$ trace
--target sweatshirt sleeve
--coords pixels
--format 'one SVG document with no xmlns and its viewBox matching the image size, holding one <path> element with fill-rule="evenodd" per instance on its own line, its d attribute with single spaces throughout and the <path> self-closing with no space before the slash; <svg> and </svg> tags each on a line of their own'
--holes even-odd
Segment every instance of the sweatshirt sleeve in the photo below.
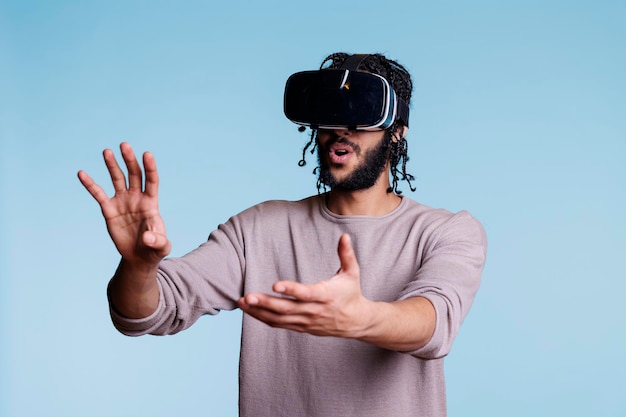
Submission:
<svg viewBox="0 0 626 417">
<path fill-rule="evenodd" d="M 421 296 L 427 298 L 434 306 L 437 315 L 435 331 L 430 341 L 420 349 L 408 353 L 423 359 L 436 359 L 447 355 L 463 321 L 469 311 L 479 286 L 482 272 L 486 258 L 487 240 L 485 232 L 480 223 L 467 212 L 463 211 L 456 214 L 437 226 L 428 238 L 416 279 L 407 286 L 400 299 Z"/>
<path fill-rule="evenodd" d="M 211 234 L 207 242 L 180 258 L 166 258 L 160 263 L 157 278 L 160 291 L 159 304 L 154 313 L 148 317 L 141 319 L 131 319 L 124 317 L 116 311 L 110 302 L 110 312 L 113 323 L 118 330 L 125 335 L 136 336 L 147 334 L 161 335 L 174 334 L 189 327 L 201 316 L 206 314 L 215 315 L 221 310 L 232 310 L 236 308 L 236 302 L 242 293 L 245 263 L 243 239 L 238 219 L 234 217 Z"/>
</svg>

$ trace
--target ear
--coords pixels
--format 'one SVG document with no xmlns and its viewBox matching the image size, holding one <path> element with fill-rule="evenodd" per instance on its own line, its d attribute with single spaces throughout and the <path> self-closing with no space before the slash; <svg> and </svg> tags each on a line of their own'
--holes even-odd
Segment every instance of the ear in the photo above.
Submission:
<svg viewBox="0 0 626 417">
<path fill-rule="evenodd" d="M 397 127 L 394 135 L 392 135 L 392 140 L 394 143 L 398 141 L 398 138 L 405 138 L 408 130 L 408 127 L 403 125 L 404 124 L 398 124 L 398 127 Z"/>
</svg>

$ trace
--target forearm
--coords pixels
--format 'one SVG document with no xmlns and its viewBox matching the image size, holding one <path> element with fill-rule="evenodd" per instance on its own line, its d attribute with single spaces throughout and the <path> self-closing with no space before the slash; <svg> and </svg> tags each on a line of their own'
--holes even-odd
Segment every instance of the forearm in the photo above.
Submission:
<svg viewBox="0 0 626 417">
<path fill-rule="evenodd" d="M 118 313 L 128 318 L 135 319 L 144 318 L 149 316 L 155 311 L 158 306 L 159 298 L 159 289 L 156 276 L 158 264 L 133 264 L 122 259 L 109 285 L 109 298 L 112 305 Z"/>
<path fill-rule="evenodd" d="M 436 322 L 436 312 L 430 301 L 423 297 L 415 297 L 393 302 L 371 302 L 365 315 L 367 323 L 361 335 L 357 339 L 386 349 L 404 352 L 416 350 L 426 345 L 434 333 Z"/>
</svg>

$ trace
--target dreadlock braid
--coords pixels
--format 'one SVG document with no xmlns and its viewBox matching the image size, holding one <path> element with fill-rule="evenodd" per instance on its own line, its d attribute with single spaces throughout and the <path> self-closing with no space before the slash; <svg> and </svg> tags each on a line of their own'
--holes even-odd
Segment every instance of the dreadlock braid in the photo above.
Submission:
<svg viewBox="0 0 626 417">
<path fill-rule="evenodd" d="M 413 87 L 410 75 L 406 68 L 397 62 L 389 59 L 380 54 L 370 54 L 358 65 L 360 70 L 380 75 L 387 80 L 397 95 L 409 105 L 411 99 Z M 391 140 L 390 159 L 390 170 L 392 178 L 392 185 L 387 191 L 399 194 L 403 192 L 397 188 L 400 181 L 406 181 L 413 192 L 417 189 L 410 182 L 415 180 L 414 176 L 406 172 L 406 165 L 409 159 L 408 152 L 408 143 L 405 137 L 397 133 L 403 131 L 403 125 L 396 120 L 385 132 L 385 140 Z M 339 52 L 328 55 L 320 65 L 320 69 L 335 69 L 340 67 L 350 54 Z M 310 152 L 314 153 L 317 143 L 317 131 L 312 129 L 309 140 L 303 149 L 302 158 L 297 165 L 302 166 L 306 165 L 305 155 L 307 150 L 312 146 Z M 318 193 L 321 186 L 318 176 Z M 318 171 L 316 167 L 314 174 Z"/>
<path fill-rule="evenodd" d="M 405 137 L 398 135 L 399 130 L 396 121 L 390 128 L 385 131 L 385 140 L 391 140 L 390 159 L 390 168 L 392 179 L 392 186 L 386 191 L 401 194 L 402 192 L 398 187 L 398 182 L 402 180 L 407 182 L 411 191 L 415 192 L 416 188 L 410 182 L 415 180 L 414 176 L 406 172 L 406 165 L 409 159 L 408 152 L 408 143 Z M 398 173 L 398 167 L 399 163 L 401 167 L 400 171 Z"/>
<path fill-rule="evenodd" d="M 316 135 L 316 130 L 312 130 L 310 134 L 309 140 L 306 144 L 302 152 L 302 157 L 298 164 L 301 168 L 302 167 L 306 165 L 306 153 L 307 149 L 313 145 L 313 146 L 310 151 L 311 154 L 313 154 L 317 146 Z M 299 130 L 302 131 L 304 130 Z"/>
</svg>

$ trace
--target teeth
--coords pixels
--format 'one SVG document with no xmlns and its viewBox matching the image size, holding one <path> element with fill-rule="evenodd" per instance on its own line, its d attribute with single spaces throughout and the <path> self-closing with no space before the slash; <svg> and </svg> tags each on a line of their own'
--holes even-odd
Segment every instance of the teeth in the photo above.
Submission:
<svg viewBox="0 0 626 417">
<path fill-rule="evenodd" d="M 349 153 L 345 150 L 339 150 L 335 151 L 335 153 L 337 156 L 341 156 L 346 154 Z"/>
</svg>

